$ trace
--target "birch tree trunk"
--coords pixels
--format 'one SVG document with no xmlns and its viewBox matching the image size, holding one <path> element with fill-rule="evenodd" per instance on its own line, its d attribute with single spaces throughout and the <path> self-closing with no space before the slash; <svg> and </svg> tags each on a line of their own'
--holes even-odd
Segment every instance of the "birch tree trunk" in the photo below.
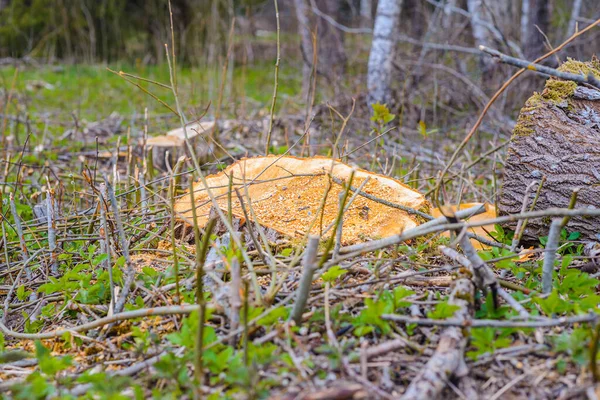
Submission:
<svg viewBox="0 0 600 400">
<path fill-rule="evenodd" d="M 368 103 L 372 104 L 376 102 L 380 102 L 385 103 L 391 101 L 391 94 L 390 85 L 392 78 L 392 72 L 396 46 L 395 39 L 398 34 L 400 14 L 402 4 L 402 0 L 380 0 L 378 4 L 375 20 L 373 38 L 368 63 L 368 74 L 367 78 L 368 94 Z"/>
<path fill-rule="evenodd" d="M 529 59 L 534 59 L 545 53 L 545 36 L 540 32 L 548 33 L 550 28 L 551 5 L 549 0 L 530 0 L 530 12 L 527 37 L 524 47 L 524 56 Z"/>
<path fill-rule="evenodd" d="M 456 0 L 447 0 L 444 6 L 443 11 L 444 14 L 442 20 L 442 28 L 444 29 L 448 29 L 452 27 L 453 17 L 453 10 L 456 6 Z"/>
<path fill-rule="evenodd" d="M 307 5 L 305 0 L 294 0 L 295 11 L 298 24 L 298 29 L 301 39 L 301 50 L 303 62 L 302 69 L 303 78 L 302 83 L 302 96 L 304 99 L 307 95 L 310 87 L 311 66 L 313 57 L 313 44 L 311 37 Z"/>
<path fill-rule="evenodd" d="M 372 0 L 361 0 L 360 3 L 360 12 L 361 22 L 362 26 L 367 27 L 371 25 L 372 17 Z"/>
<path fill-rule="evenodd" d="M 10 0 L 0 0 L 0 11 L 1 11 L 6 8 L 10 5 Z"/>
<path fill-rule="evenodd" d="M 520 24 L 521 44 L 523 48 L 527 42 L 527 37 L 529 29 L 530 4 L 530 0 L 522 0 L 521 15 Z"/>
<path fill-rule="evenodd" d="M 473 37 L 477 46 L 497 47 L 494 42 L 493 34 L 489 26 L 493 24 L 489 11 L 483 1 L 484 0 L 467 0 L 467 8 L 471 16 L 471 25 Z M 481 67 L 485 74 L 489 73 L 494 65 L 494 61 L 490 57 L 482 56 L 480 59 Z"/>
<path fill-rule="evenodd" d="M 574 34 L 577 24 L 577 20 L 579 17 L 581 11 L 582 1 L 583 0 L 574 0 L 572 10 L 571 16 L 569 22 L 567 33 L 566 37 L 568 38 Z"/>
</svg>

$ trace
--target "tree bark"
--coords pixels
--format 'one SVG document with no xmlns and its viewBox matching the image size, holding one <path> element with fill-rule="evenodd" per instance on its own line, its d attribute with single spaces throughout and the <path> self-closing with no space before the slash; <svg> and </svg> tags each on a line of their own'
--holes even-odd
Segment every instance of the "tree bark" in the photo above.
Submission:
<svg viewBox="0 0 600 400">
<path fill-rule="evenodd" d="M 367 27 L 371 25 L 372 19 L 372 0 L 361 0 L 360 3 L 360 10 L 361 24 L 363 27 Z"/>
<path fill-rule="evenodd" d="M 294 0 L 295 11 L 298 24 L 298 29 L 301 39 L 301 50 L 303 62 L 302 69 L 303 78 L 302 82 L 302 98 L 306 98 L 309 91 L 310 85 L 311 66 L 313 57 L 313 44 L 311 38 L 311 31 L 306 0 Z"/>
<path fill-rule="evenodd" d="M 398 33 L 399 27 L 399 20 L 402 3 L 402 0 L 380 0 L 378 4 L 374 27 L 373 37 L 370 54 L 368 62 L 368 74 L 367 78 L 368 94 L 368 103 L 371 104 L 377 102 L 388 103 L 391 99 L 391 92 L 390 85 L 392 78 L 393 64 L 395 53 L 395 39 Z"/>
<path fill-rule="evenodd" d="M 325 77 L 332 83 L 337 84 L 337 77 L 344 73 L 347 59 L 344 47 L 344 37 L 343 32 L 334 26 L 330 22 L 314 13 L 312 8 L 313 4 L 323 14 L 335 19 L 341 7 L 340 0 L 294 0 L 299 32 L 301 37 L 301 46 L 303 61 L 303 98 L 307 95 L 310 85 L 310 76 L 313 69 L 313 49 L 312 30 L 317 32 L 317 65 L 316 72 Z"/>
<path fill-rule="evenodd" d="M 542 94 L 535 93 L 522 109 L 509 146 L 505 169 L 503 186 L 499 200 L 499 211 L 504 214 L 519 213 L 524 201 L 526 187 L 532 182 L 540 182 L 545 175 L 546 179 L 534 209 L 542 210 L 554 207 L 568 207 L 574 188 L 580 190 L 575 208 L 600 208 L 600 91 L 583 87 L 577 87 L 576 83 L 549 79 Z M 587 240 L 600 240 L 600 217 L 573 217 L 565 228 L 570 232 L 578 232 Z M 539 238 L 548 234 L 550 218 L 528 221 L 523 237 L 524 242 L 538 242 Z M 600 78 L 600 63 L 597 59 L 587 63 L 570 60 L 561 66 L 560 70 L 578 73 L 582 70 L 593 73 Z M 526 200 L 528 210 L 536 194 L 533 190 Z M 508 224 L 513 230 L 516 224 Z"/>
<path fill-rule="evenodd" d="M 528 28 L 524 48 L 524 56 L 529 59 L 534 59 L 545 53 L 545 37 L 541 32 L 545 33 L 549 32 L 550 27 L 551 7 L 549 0 L 529 0 L 530 5 L 529 13 L 530 12 Z"/>
<path fill-rule="evenodd" d="M 345 73 L 345 68 L 347 59 L 344 47 L 344 35 L 342 31 L 334 26 L 323 18 L 319 16 L 318 23 L 318 50 L 319 64 L 323 67 L 319 69 L 319 73 L 327 77 L 334 84 L 339 81 L 338 77 Z M 340 14 L 341 0 L 316 0 L 315 3 L 319 10 L 337 20 Z"/>
<path fill-rule="evenodd" d="M 467 8 L 470 14 L 472 32 L 476 47 L 481 45 L 494 48 L 498 47 L 498 40 L 494 40 L 501 37 L 492 17 L 492 11 L 490 8 L 490 4 L 498 4 L 491 2 L 486 3 L 482 0 L 467 0 Z M 480 59 L 481 68 L 485 74 L 489 74 L 494 68 L 495 64 L 494 60 L 489 57 L 482 56 Z"/>
<path fill-rule="evenodd" d="M 523 48 L 526 45 L 529 28 L 530 4 L 530 0 L 522 0 L 520 26 L 521 44 Z"/>
<path fill-rule="evenodd" d="M 0 11 L 1 11 L 6 8 L 10 5 L 10 0 L 0 0 Z"/>
<path fill-rule="evenodd" d="M 567 34 L 566 36 L 567 38 L 571 36 L 575 33 L 575 31 L 577 24 L 577 20 L 579 17 L 581 11 L 582 1 L 583 0 L 574 0 L 571 14 L 568 26 Z"/>
</svg>

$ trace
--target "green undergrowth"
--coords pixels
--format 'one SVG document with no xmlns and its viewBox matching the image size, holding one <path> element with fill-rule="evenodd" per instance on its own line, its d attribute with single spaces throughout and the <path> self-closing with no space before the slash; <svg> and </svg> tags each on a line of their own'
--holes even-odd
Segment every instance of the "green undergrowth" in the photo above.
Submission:
<svg viewBox="0 0 600 400">
<path fill-rule="evenodd" d="M 200 317 L 195 312 L 181 319 L 179 327 L 165 334 L 156 330 L 147 317 L 131 320 L 121 328 L 132 333 L 118 345 L 130 354 L 141 356 L 153 352 L 162 354 L 151 373 L 146 372 L 134 379 L 92 369 L 80 374 L 73 374 L 77 362 L 68 350 L 95 348 L 78 335 L 66 334 L 53 341 L 36 342 L 34 350 L 19 357 L 36 357 L 40 366 L 23 383 L 15 387 L 11 395 L 14 399 L 77 398 L 69 391 L 84 384 L 90 385 L 84 399 L 103 398 L 112 399 L 147 398 L 148 390 L 160 383 L 160 388 L 150 390 L 154 398 L 179 398 L 196 390 L 199 384 L 189 368 L 196 362 L 196 341 Z M 265 399 L 273 389 L 281 388 L 282 381 L 274 378 L 298 373 L 299 361 L 292 358 L 290 350 L 301 352 L 304 345 L 292 339 L 304 330 L 323 334 L 326 315 L 323 307 L 317 307 L 303 327 L 291 325 L 281 339 L 288 349 L 279 342 L 254 343 L 241 334 L 235 343 L 220 340 L 220 320 L 215 309 L 208 308 L 203 330 L 202 362 L 206 371 L 205 381 L 213 390 L 206 398 L 211 399 L 248 397 Z M 301 361 L 302 368 L 313 369 L 317 377 L 324 379 L 328 371 L 315 361 L 324 358 L 332 370 L 341 369 L 343 357 L 353 361 L 358 360 L 361 339 L 370 342 L 385 341 L 400 333 L 411 345 L 408 351 L 418 356 L 428 344 L 416 325 L 392 323 L 381 318 L 384 314 L 410 315 L 409 308 L 420 295 L 419 290 L 400 284 L 375 286 L 362 303 L 351 310 L 341 301 L 331 305 L 329 316 L 333 330 L 338 333 L 339 347 L 325 340 Z M 482 257 L 525 289 L 512 294 L 535 317 L 556 318 L 598 312 L 600 297 L 595 291 L 600 281 L 575 268 L 574 260 L 584 252 L 577 232 L 562 232 L 552 293 L 541 296 L 541 259 L 537 257 L 521 262 L 518 255 L 504 249 L 493 248 L 478 252 Z M 101 266 L 108 258 L 97 245 L 74 240 L 66 245 L 59 256 L 60 276 L 34 289 L 20 285 L 15 292 L 19 303 L 26 303 L 34 291 L 47 296 L 59 296 L 62 301 L 45 304 L 35 322 L 25 323 L 24 332 L 34 333 L 46 328 L 59 315 L 75 318 L 79 307 L 107 306 L 110 300 L 108 273 Z M 518 339 L 531 337 L 535 332 L 529 328 L 472 328 L 468 334 L 470 338 L 467 357 L 474 361 L 510 346 Z M 563 330 L 545 331 L 554 352 L 567 355 L 576 365 L 588 365 L 590 358 L 590 343 L 597 339 L 591 326 L 581 324 L 572 331 Z M 257 321 L 246 333 L 263 336 L 281 328 L 290 315 L 292 305 L 276 305 L 270 308 L 248 304 L 242 313 L 242 321 Z M 421 262 L 434 256 L 439 244 L 449 244 L 447 237 L 434 240 L 404 244 L 393 250 L 393 256 Z M 518 316 L 513 309 L 505 305 L 495 306 L 492 297 L 477 294 L 475 318 L 507 320 Z M 442 320 L 453 317 L 458 307 L 448 302 L 448 293 L 433 290 L 423 317 Z M 137 272 L 136 282 L 147 290 L 175 282 L 174 269 L 170 266 L 162 272 L 146 266 Z M 335 265 L 323 274 L 319 284 L 334 289 L 343 283 L 349 270 Z M 121 257 L 111 262 L 115 284 L 122 285 L 125 260 Z M 491 234 L 499 242 L 510 245 L 513 233 L 497 226 Z M 30 251 L 48 247 L 43 231 L 25 238 L 33 239 Z M 126 310 L 147 308 L 141 291 L 126 305 Z M 182 302 L 195 304 L 195 289 L 182 286 Z M 12 354 L 19 347 L 7 346 L 7 339 L 0 334 L 0 355 Z M 240 253 L 223 247 L 220 252 L 228 263 Z M 180 267 L 181 279 L 194 275 L 192 267 L 183 263 Z M 379 278 L 378 262 L 366 265 L 374 278 Z M 282 249 L 277 257 L 289 257 L 295 249 Z M 19 206 L 21 218 L 32 218 L 25 207 Z M 8 225 L 9 241 L 19 240 Z M 102 354 L 101 349 L 87 350 L 89 355 Z M 85 334 L 95 338 L 101 331 L 93 330 Z M 33 269 L 45 267 L 40 262 L 31 264 Z M 25 310 L 20 314 L 26 322 L 30 318 Z M 50 348 L 63 348 L 60 353 L 52 353 Z M 540 238 L 540 246 L 546 246 L 546 238 Z M 568 368 L 565 360 L 557 368 Z M 0 284 L 8 284 L 5 277 Z"/>
<path fill-rule="evenodd" d="M 524 261 L 516 254 L 504 249 L 492 248 L 478 253 L 487 262 L 493 263 L 498 270 L 504 270 L 529 292 L 516 291 L 512 294 L 532 316 L 555 318 L 594 313 L 600 313 L 600 296 L 597 292 L 600 281 L 579 269 L 574 261 L 583 255 L 583 245 L 578 240 L 581 234 L 563 229 L 559 243 L 559 255 L 555 263 L 552 293 L 542 295 L 541 278 L 543 259 L 536 257 Z M 587 324 L 577 325 L 572 333 L 567 330 L 555 330 L 548 338 L 554 351 L 571 356 L 575 363 L 581 366 L 590 364 L 590 344 L 594 336 L 594 327 Z M 471 334 L 471 342 L 472 350 L 467 354 L 475 360 L 482 355 L 492 353 L 499 348 L 511 346 L 518 332 L 529 335 L 533 333 L 533 329 L 496 328 L 474 328 Z M 476 314 L 478 318 L 501 319 L 518 316 L 514 310 L 506 306 L 495 309 L 488 299 Z M 512 242 L 513 232 L 505 230 L 498 225 L 492 234 L 497 240 L 508 245 Z M 547 237 L 540 237 L 540 246 L 544 247 L 547 243 Z M 578 338 L 574 341 L 572 335 Z M 565 368 L 564 361 L 561 365 Z"/>
<path fill-rule="evenodd" d="M 113 112 L 117 112 L 126 117 L 136 113 L 141 116 L 147 106 L 150 114 L 171 112 L 135 86 L 107 70 L 107 67 L 116 72 L 121 71 L 169 85 L 170 81 L 168 65 L 138 66 L 125 64 L 103 65 L 81 65 L 43 66 L 39 68 L 28 67 L 19 70 L 15 87 L 17 92 L 23 95 L 26 101 L 18 105 L 31 114 L 43 113 L 70 118 L 71 113 L 75 113 L 78 118 L 92 121 L 106 117 Z M 234 105 L 239 107 L 244 98 L 251 103 L 253 110 L 258 105 L 266 108 L 270 103 L 272 97 L 273 77 L 271 64 L 248 65 L 245 69 L 238 65 L 233 69 L 232 82 L 225 84 L 223 107 L 225 114 L 229 113 Z M 176 79 L 181 102 L 190 117 L 201 114 L 211 101 L 215 107 L 217 102 L 222 72 L 221 68 L 192 68 L 186 67 L 177 71 Z M 279 79 L 279 95 L 283 98 L 299 95 L 301 84 L 294 66 L 284 64 Z M 157 86 L 143 81 L 127 78 L 134 81 L 174 107 L 174 99 L 170 89 Z M 0 68 L 0 85 L 8 90 L 12 85 L 15 69 L 11 67 Z"/>
</svg>

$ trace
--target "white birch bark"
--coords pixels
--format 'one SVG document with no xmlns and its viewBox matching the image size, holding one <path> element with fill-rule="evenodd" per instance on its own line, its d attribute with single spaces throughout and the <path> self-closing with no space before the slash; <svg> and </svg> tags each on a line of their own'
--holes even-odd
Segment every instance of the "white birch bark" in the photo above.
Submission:
<svg viewBox="0 0 600 400">
<path fill-rule="evenodd" d="M 521 14 L 520 25 L 521 45 L 524 46 L 527 42 L 527 38 L 529 27 L 530 4 L 530 0 L 522 0 Z"/>
<path fill-rule="evenodd" d="M 365 26 L 369 26 L 372 18 L 372 0 L 361 0 L 360 3 L 360 11 L 361 23 Z"/>
<path fill-rule="evenodd" d="M 471 15 L 471 23 L 473 36 L 478 47 L 480 45 L 489 46 L 492 38 L 490 32 L 483 22 L 490 23 L 485 7 L 482 0 L 467 0 L 467 6 L 468 10 Z"/>
<path fill-rule="evenodd" d="M 491 4 L 496 8 L 497 3 L 489 2 L 484 4 L 484 0 L 467 0 L 467 8 L 470 14 L 470 20 L 474 39 L 477 47 L 481 45 L 494 48 L 497 47 L 494 41 L 495 37 L 501 40 L 502 35 L 495 26 L 490 14 L 491 10 L 488 6 Z M 482 56 L 480 60 L 484 73 L 490 72 L 494 64 L 493 60 L 490 57 Z M 493 30 L 488 27 L 493 27 Z"/>
<path fill-rule="evenodd" d="M 372 104 L 376 102 L 380 102 L 385 103 L 391 100 L 390 84 L 392 79 L 392 73 L 396 44 L 395 42 L 398 35 L 402 0 L 380 0 L 378 4 L 375 20 L 373 38 L 368 63 L 367 88 L 368 86 L 368 103 Z"/>
<path fill-rule="evenodd" d="M 575 31 L 577 24 L 577 20 L 579 17 L 581 11 L 582 1 L 583 0 L 574 0 L 572 10 L 571 16 L 569 22 L 567 33 L 567 38 L 571 36 L 575 33 Z"/>
<path fill-rule="evenodd" d="M 302 69 L 303 73 L 303 79 L 302 94 L 303 98 L 307 95 L 310 85 L 311 66 L 313 58 L 313 44 L 311 38 L 307 5 L 305 0 L 294 0 L 295 11 L 298 23 L 298 29 L 301 39 L 301 49 L 303 61 L 303 65 Z"/>
</svg>

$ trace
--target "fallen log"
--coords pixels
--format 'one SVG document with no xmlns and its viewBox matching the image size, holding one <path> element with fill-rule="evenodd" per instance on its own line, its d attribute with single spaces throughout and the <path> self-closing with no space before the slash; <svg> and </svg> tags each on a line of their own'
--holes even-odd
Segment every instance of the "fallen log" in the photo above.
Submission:
<svg viewBox="0 0 600 400">
<path fill-rule="evenodd" d="M 600 91 L 592 87 L 580 86 L 575 82 L 549 78 L 542 93 L 534 93 L 522 108 L 512 136 L 505 165 L 504 179 L 498 205 L 501 214 L 519 213 L 524 203 L 530 208 L 536 195 L 535 190 L 527 192 L 527 187 L 533 182 L 539 183 L 546 177 L 534 208 L 540 210 L 555 207 L 568 207 L 573 190 L 580 189 L 575 209 L 600 208 Z M 600 241 L 600 217 L 573 217 L 565 228 L 570 232 L 579 232 L 584 240 Z M 569 59 L 559 67 L 559 71 L 600 77 L 600 61 L 595 58 L 588 62 L 582 62 Z M 539 237 L 548 235 L 550 217 L 528 221 L 522 236 L 522 242 L 538 242 Z M 512 223 L 507 226 L 514 230 L 517 223 Z"/>
</svg>

